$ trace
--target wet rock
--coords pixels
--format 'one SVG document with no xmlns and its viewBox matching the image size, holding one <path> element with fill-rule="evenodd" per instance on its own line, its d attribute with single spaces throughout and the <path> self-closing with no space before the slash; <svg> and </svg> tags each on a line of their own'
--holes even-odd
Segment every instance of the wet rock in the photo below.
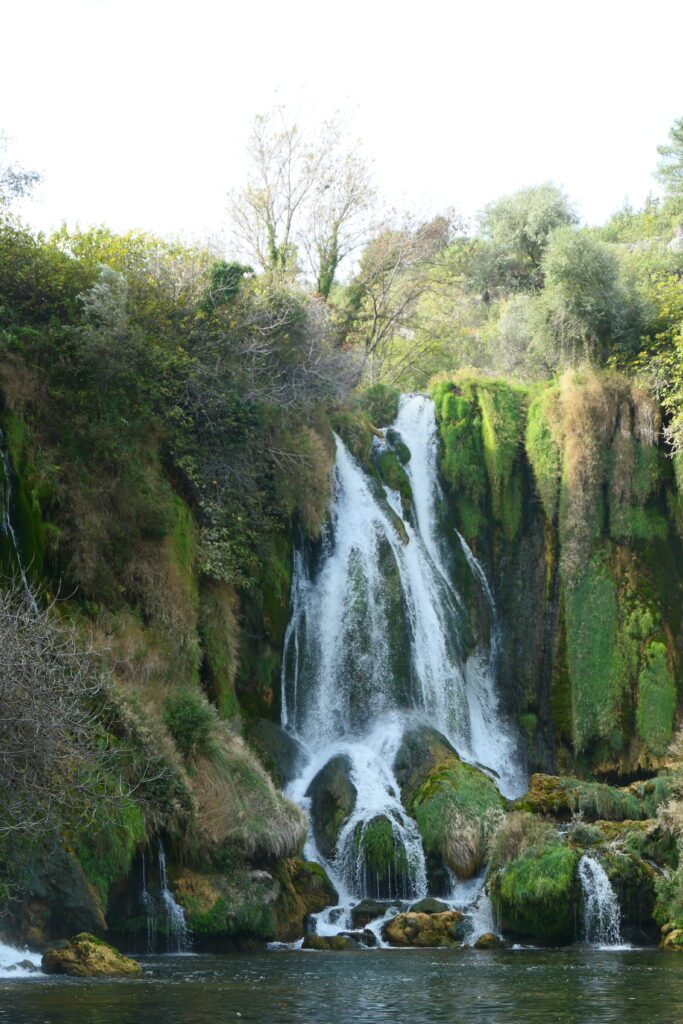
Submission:
<svg viewBox="0 0 683 1024">
<path fill-rule="evenodd" d="M 442 901 L 432 897 L 428 897 L 414 903 L 409 907 L 409 911 L 414 913 L 433 914 L 446 912 L 450 909 L 448 905 Z"/>
<path fill-rule="evenodd" d="M 484 950 L 501 948 L 504 944 L 500 937 L 493 933 L 484 933 L 477 938 L 474 943 L 474 948 Z"/>
<path fill-rule="evenodd" d="M 279 725 L 266 719 L 261 718 L 255 720 L 248 725 L 245 734 L 247 740 L 256 750 L 278 787 L 282 788 L 297 777 L 306 759 L 302 745 Z"/>
<path fill-rule="evenodd" d="M 332 936 L 320 936 L 313 933 L 309 933 L 304 937 L 302 948 L 323 951 L 345 951 L 360 948 L 360 944 L 348 934 L 340 934 Z"/>
<path fill-rule="evenodd" d="M 390 908 L 399 908 L 399 902 L 393 902 L 369 899 L 365 899 L 351 909 L 351 915 L 352 924 L 355 929 L 363 928 L 372 921 L 384 916 Z"/>
<path fill-rule="evenodd" d="M 121 976 L 136 977 L 142 975 L 142 969 L 137 962 L 125 956 L 107 943 L 88 933 L 82 933 L 73 937 L 63 948 L 47 950 L 42 958 L 42 970 L 48 974 L 65 974 L 78 977 L 112 977 Z"/>
<path fill-rule="evenodd" d="M 404 845 L 394 832 L 394 826 L 388 815 L 380 814 L 356 826 L 354 838 L 358 856 L 363 861 L 367 888 L 376 893 L 380 899 L 393 899 L 404 893 L 404 880 L 409 874 L 409 863 Z"/>
<path fill-rule="evenodd" d="M 436 947 L 459 945 L 464 932 L 463 915 L 454 909 L 442 913 L 428 914 L 407 912 L 399 914 L 386 923 L 382 929 L 382 938 L 392 946 L 401 946 Z"/>
<path fill-rule="evenodd" d="M 377 944 L 377 938 L 375 934 L 367 928 L 363 930 L 351 931 L 343 931 L 338 934 L 350 938 L 360 946 L 367 948 L 374 948 Z"/>
<path fill-rule="evenodd" d="M 6 971 L 11 972 L 20 970 L 32 973 L 39 973 L 40 969 L 32 961 L 24 959 L 5 968 Z"/>
<path fill-rule="evenodd" d="M 280 885 L 280 891 L 275 908 L 276 914 L 276 940 L 287 942 L 297 940 L 306 930 L 306 922 L 309 915 L 317 913 L 338 902 L 338 895 L 321 865 L 298 858 L 292 858 L 279 863 L 273 872 Z"/>
<path fill-rule="evenodd" d="M 670 923 L 666 923 L 662 928 L 661 947 L 668 950 L 677 951 L 683 950 L 683 930 Z"/>
<path fill-rule="evenodd" d="M 317 846 L 323 856 L 329 860 L 333 858 L 342 826 L 354 809 L 357 796 L 356 788 L 350 780 L 351 760 L 345 755 L 336 755 L 316 774 L 305 794 L 311 800 L 310 811 L 312 829 Z"/>
<path fill-rule="evenodd" d="M 447 738 L 436 730 L 426 725 L 415 725 L 405 731 L 400 745 L 396 754 L 393 767 L 394 773 L 401 788 L 402 802 L 407 807 L 413 795 L 431 770 L 453 757 L 457 758 L 457 753 Z"/>
</svg>

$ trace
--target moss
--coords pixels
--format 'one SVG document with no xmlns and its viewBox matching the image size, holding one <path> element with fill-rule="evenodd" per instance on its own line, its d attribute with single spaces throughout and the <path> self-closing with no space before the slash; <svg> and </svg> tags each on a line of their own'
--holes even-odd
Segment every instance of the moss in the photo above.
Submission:
<svg viewBox="0 0 683 1024">
<path fill-rule="evenodd" d="M 520 857 L 510 862 L 498 873 L 493 874 L 489 881 L 489 890 L 497 917 L 505 928 L 543 943 L 566 944 L 576 938 L 573 909 L 576 866 L 579 858 L 579 851 L 557 842 L 532 846 Z"/>
<path fill-rule="evenodd" d="M 432 391 L 443 445 L 440 464 L 442 473 L 455 499 L 457 521 L 461 531 L 470 544 L 475 543 L 485 526 L 488 485 L 482 433 L 481 414 L 473 386 L 467 383 L 461 385 L 456 393 L 455 385 L 441 382 Z"/>
<path fill-rule="evenodd" d="M 388 880 L 394 875 L 406 875 L 409 867 L 404 846 L 396 839 L 392 823 L 386 815 L 379 815 L 357 827 L 355 838 L 356 847 L 362 857 L 366 869 L 371 877 L 381 883 Z M 375 888 L 371 883 L 370 888 Z"/>
<path fill-rule="evenodd" d="M 534 479 L 546 517 L 550 522 L 554 521 L 558 513 L 562 462 L 560 449 L 548 424 L 548 418 L 559 398 L 559 389 L 555 386 L 550 386 L 535 397 L 528 408 L 525 437 L 525 450 L 534 475 Z"/>
<path fill-rule="evenodd" d="M 638 700 L 636 718 L 639 736 L 655 754 L 660 756 L 665 753 L 672 736 L 676 703 L 676 688 L 669 669 L 666 645 L 659 641 L 651 641 L 644 654 L 638 680 Z"/>
<path fill-rule="evenodd" d="M 331 427 L 340 437 L 353 456 L 362 463 L 367 463 L 369 459 L 374 435 L 371 423 L 363 413 L 355 413 L 347 409 L 335 409 L 330 412 L 329 417 Z"/>
<path fill-rule="evenodd" d="M 381 478 L 388 488 L 399 492 L 404 501 L 412 502 L 412 489 L 407 476 L 396 454 L 391 451 L 381 451 L 377 457 L 377 465 Z"/>
<path fill-rule="evenodd" d="M 236 616 L 237 600 L 235 592 L 228 584 L 203 578 L 200 585 L 199 629 L 203 653 L 202 672 L 203 682 L 221 717 L 230 718 L 239 714 L 239 705 L 235 691 L 235 679 L 237 670 L 239 634 Z"/>
<path fill-rule="evenodd" d="M 108 904 L 110 888 L 128 876 L 138 846 L 145 839 L 145 826 L 140 808 L 134 800 L 128 797 L 112 808 L 114 820 L 104 822 L 100 820 L 79 830 L 75 839 L 75 852 L 86 876 L 99 892 L 105 911 Z M 107 810 L 103 807 L 98 814 L 100 819 L 107 818 Z"/>
<path fill-rule="evenodd" d="M 483 447 L 490 489 L 493 515 L 500 526 L 507 541 L 514 540 L 520 528 L 522 507 L 522 490 L 519 458 L 523 417 L 522 404 L 525 393 L 522 389 L 497 382 L 479 382 L 476 391 L 481 414 Z"/>
<path fill-rule="evenodd" d="M 583 781 L 573 777 L 544 775 L 539 773 L 531 776 L 529 792 L 513 804 L 517 809 L 550 816 L 566 821 L 579 811 L 588 820 L 608 819 L 614 821 L 643 819 L 649 816 L 650 810 L 642 795 L 630 787 L 620 788 L 601 783 Z"/>
</svg>

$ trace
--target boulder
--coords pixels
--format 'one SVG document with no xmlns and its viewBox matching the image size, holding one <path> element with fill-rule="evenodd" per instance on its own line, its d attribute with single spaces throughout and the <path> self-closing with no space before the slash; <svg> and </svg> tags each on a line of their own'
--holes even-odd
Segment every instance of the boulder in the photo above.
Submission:
<svg viewBox="0 0 683 1024">
<path fill-rule="evenodd" d="M 340 934 L 332 936 L 320 936 L 314 933 L 309 933 L 304 937 L 302 948 L 321 951 L 344 951 L 360 948 L 360 943 L 348 934 Z"/>
<path fill-rule="evenodd" d="M 562 843 L 554 841 L 537 843 L 496 871 L 490 873 L 487 884 L 497 918 L 504 932 L 510 931 L 540 945 L 563 945 L 573 942 L 577 935 L 577 916 L 574 910 L 578 899 L 576 870 L 581 851 Z"/>
<path fill-rule="evenodd" d="M 119 976 L 136 977 L 142 975 L 142 969 L 137 962 L 123 955 L 112 946 L 89 933 L 84 932 L 75 936 L 61 948 L 48 949 L 42 957 L 42 971 L 48 974 L 63 974 L 79 977 L 115 977 Z"/>
<path fill-rule="evenodd" d="M 433 914 L 442 913 L 447 911 L 451 908 L 442 901 L 432 897 L 428 897 L 420 900 L 410 906 L 409 911 L 414 913 Z"/>
<path fill-rule="evenodd" d="M 504 944 L 500 937 L 494 933 L 484 933 L 477 938 L 474 943 L 474 948 L 487 950 L 501 948 Z"/>
<path fill-rule="evenodd" d="M 463 915 L 454 909 L 440 913 L 432 914 L 405 912 L 399 914 L 387 922 L 382 929 L 382 938 L 392 946 L 407 947 L 411 946 L 426 947 L 446 947 L 460 944 L 464 932 Z"/>
<path fill-rule="evenodd" d="M 372 921 L 384 916 L 390 908 L 398 909 L 400 904 L 396 902 L 385 901 L 369 899 L 365 899 L 351 909 L 351 920 L 354 929 L 364 928 Z"/>
<path fill-rule="evenodd" d="M 394 760 L 393 770 L 401 789 L 402 802 L 407 807 L 418 788 L 432 769 L 446 762 L 452 757 L 457 758 L 457 753 L 446 737 L 431 727 L 422 724 L 406 729 Z"/>
<path fill-rule="evenodd" d="M 355 787 L 350 779 L 351 761 L 346 755 L 338 755 L 330 759 L 311 781 L 305 795 L 310 798 L 310 814 L 313 833 L 319 851 L 328 861 L 333 858 L 342 826 L 354 809 L 357 795 Z"/>
<path fill-rule="evenodd" d="M 248 724 L 245 733 L 246 739 L 255 749 L 278 787 L 283 788 L 297 776 L 306 760 L 306 755 L 303 746 L 279 725 L 267 719 L 259 718 Z"/>
<path fill-rule="evenodd" d="M 285 942 L 297 940 L 306 930 L 306 919 L 312 914 L 318 913 L 327 907 L 335 905 L 338 901 L 338 895 L 322 866 L 314 862 L 309 862 L 297 857 L 282 861 L 273 869 L 273 873 L 280 885 L 280 892 L 275 906 L 276 918 L 276 939 Z"/>
</svg>

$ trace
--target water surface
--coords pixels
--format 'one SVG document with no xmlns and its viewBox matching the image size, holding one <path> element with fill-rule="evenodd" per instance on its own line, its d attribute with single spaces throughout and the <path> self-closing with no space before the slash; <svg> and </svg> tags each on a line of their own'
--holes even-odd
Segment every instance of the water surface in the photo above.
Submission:
<svg viewBox="0 0 683 1024">
<path fill-rule="evenodd" d="M 213 1024 L 236 1021 L 264 1024 L 550 1024 L 612 1024 L 676 1024 L 683 1021 L 683 956 L 658 950 L 601 951 L 576 947 L 563 950 L 387 950 L 341 953 L 267 952 L 245 955 L 152 956 L 140 961 L 150 974 L 139 980 L 87 980 L 39 977 L 0 981 L 0 1024 Z"/>
</svg>

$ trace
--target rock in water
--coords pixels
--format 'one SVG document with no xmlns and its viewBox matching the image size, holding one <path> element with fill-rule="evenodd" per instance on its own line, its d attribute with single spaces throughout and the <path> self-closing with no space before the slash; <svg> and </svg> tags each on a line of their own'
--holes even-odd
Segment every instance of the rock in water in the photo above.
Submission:
<svg viewBox="0 0 683 1024">
<path fill-rule="evenodd" d="M 487 950 L 500 948 L 503 946 L 503 942 L 498 935 L 491 933 L 484 933 L 478 937 L 474 943 L 474 948 Z"/>
<path fill-rule="evenodd" d="M 460 943 L 463 932 L 463 915 L 454 909 L 445 912 L 428 914 L 408 912 L 399 914 L 387 922 L 382 929 L 382 938 L 392 946 L 410 946 L 429 947 L 452 946 Z"/>
<path fill-rule="evenodd" d="M 42 971 L 48 974 L 65 974 L 78 977 L 106 977 L 125 976 L 134 977 L 142 975 L 142 969 L 137 962 L 123 955 L 110 945 L 91 934 L 84 932 L 73 937 L 62 949 L 48 949 L 42 957 Z"/>
</svg>

